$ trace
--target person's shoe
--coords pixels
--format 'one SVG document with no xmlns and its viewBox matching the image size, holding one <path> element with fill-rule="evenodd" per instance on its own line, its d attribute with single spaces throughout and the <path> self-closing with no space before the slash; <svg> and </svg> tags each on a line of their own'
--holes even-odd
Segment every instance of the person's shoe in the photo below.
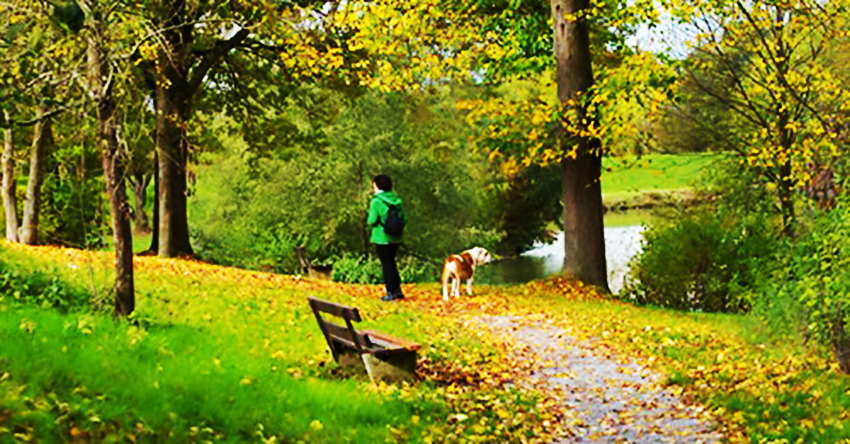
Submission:
<svg viewBox="0 0 850 444">
<path fill-rule="evenodd" d="M 405 296 L 402 294 L 400 293 L 393 296 L 395 300 L 401 300 L 405 299 Z"/>
<path fill-rule="evenodd" d="M 381 298 L 382 301 L 387 302 L 391 302 L 395 300 L 396 299 L 393 295 L 387 294 Z"/>
</svg>

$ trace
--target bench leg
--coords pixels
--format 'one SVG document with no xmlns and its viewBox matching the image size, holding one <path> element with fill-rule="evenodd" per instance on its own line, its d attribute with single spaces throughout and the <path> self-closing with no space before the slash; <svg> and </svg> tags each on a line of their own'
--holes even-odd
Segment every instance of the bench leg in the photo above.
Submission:
<svg viewBox="0 0 850 444">
<path fill-rule="evenodd" d="M 386 356 L 376 356 L 372 354 L 365 354 L 361 356 L 371 380 L 376 384 L 380 382 L 391 383 L 399 383 L 403 381 L 409 381 L 413 379 L 417 357 L 417 351 L 411 351 L 406 353 L 396 353 Z"/>
<path fill-rule="evenodd" d="M 338 354 L 336 360 L 337 364 L 341 367 L 347 368 L 354 367 L 363 367 L 364 362 L 360 359 L 360 355 L 358 353 L 351 351 L 353 352 L 345 352 Z"/>
</svg>

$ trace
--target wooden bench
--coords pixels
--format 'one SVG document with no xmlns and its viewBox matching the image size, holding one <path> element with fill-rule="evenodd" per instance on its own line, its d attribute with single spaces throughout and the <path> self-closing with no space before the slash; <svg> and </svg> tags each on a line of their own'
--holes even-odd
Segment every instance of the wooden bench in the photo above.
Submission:
<svg viewBox="0 0 850 444">
<path fill-rule="evenodd" d="M 362 322 L 359 309 L 318 299 L 310 296 L 308 300 L 319 326 L 338 365 L 345 367 L 365 365 L 366 370 L 373 382 L 377 383 L 381 381 L 395 383 L 413 379 L 417 355 L 420 345 L 406 340 L 397 338 L 372 330 L 356 331 L 351 322 Z M 328 322 L 322 318 L 321 312 L 343 319 L 345 325 Z"/>
</svg>

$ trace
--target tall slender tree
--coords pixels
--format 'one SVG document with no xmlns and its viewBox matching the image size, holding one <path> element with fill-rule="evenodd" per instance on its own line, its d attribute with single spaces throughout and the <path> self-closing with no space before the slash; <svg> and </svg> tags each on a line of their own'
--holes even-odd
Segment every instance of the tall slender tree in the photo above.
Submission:
<svg viewBox="0 0 850 444">
<path fill-rule="evenodd" d="M 34 131 L 30 159 L 30 170 L 23 215 L 23 223 L 20 230 L 20 242 L 29 245 L 37 245 L 39 241 L 39 220 L 41 201 L 41 189 L 43 181 L 43 163 L 53 143 L 52 117 L 46 114 L 44 109 L 40 109 L 38 113 Z"/>
<path fill-rule="evenodd" d="M 700 4 L 697 8 L 678 8 L 676 4 L 668 6 L 679 20 L 692 26 L 698 31 L 692 56 L 682 64 L 682 83 L 700 94 L 674 103 L 685 117 L 710 130 L 722 147 L 737 153 L 745 164 L 759 172 L 767 187 L 775 192 L 785 235 L 794 236 L 796 221 L 794 195 L 799 188 L 810 186 L 815 178 L 842 155 L 842 140 L 848 136 L 848 129 L 841 125 L 850 101 L 850 91 L 840 78 L 840 67 L 831 62 L 829 55 L 848 43 L 846 17 L 847 1 L 774 3 L 730 2 Z M 689 106 L 696 100 L 703 100 L 725 111 L 729 122 L 724 131 L 716 131 L 710 116 L 700 112 L 705 107 Z"/>
<path fill-rule="evenodd" d="M 3 178 L 2 185 L 2 192 L 4 205 L 6 226 L 6 240 L 9 242 L 18 242 L 18 222 L 16 193 L 15 170 L 13 130 L 13 125 L 11 114 L 8 110 L 4 110 L 4 145 L 2 157 Z"/>
<path fill-rule="evenodd" d="M 87 59 L 89 94 L 97 111 L 97 134 L 100 147 L 106 189 L 109 199 L 116 255 L 115 315 L 126 316 L 132 313 L 135 307 L 132 236 L 129 215 L 129 205 L 126 192 L 124 158 L 119 150 L 118 129 L 118 103 L 114 93 L 114 89 L 119 75 L 111 63 L 107 16 L 109 5 L 102 0 L 86 0 L 79 3 L 85 13 L 85 26 L 87 49 Z"/>
</svg>

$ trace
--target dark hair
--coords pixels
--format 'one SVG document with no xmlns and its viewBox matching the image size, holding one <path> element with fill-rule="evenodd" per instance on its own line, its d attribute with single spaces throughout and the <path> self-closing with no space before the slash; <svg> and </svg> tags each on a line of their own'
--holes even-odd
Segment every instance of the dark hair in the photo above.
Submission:
<svg viewBox="0 0 850 444">
<path fill-rule="evenodd" d="M 379 190 L 386 191 L 392 191 L 393 187 L 393 183 L 391 178 L 385 174 L 379 174 L 373 178 L 373 182 Z"/>
</svg>

